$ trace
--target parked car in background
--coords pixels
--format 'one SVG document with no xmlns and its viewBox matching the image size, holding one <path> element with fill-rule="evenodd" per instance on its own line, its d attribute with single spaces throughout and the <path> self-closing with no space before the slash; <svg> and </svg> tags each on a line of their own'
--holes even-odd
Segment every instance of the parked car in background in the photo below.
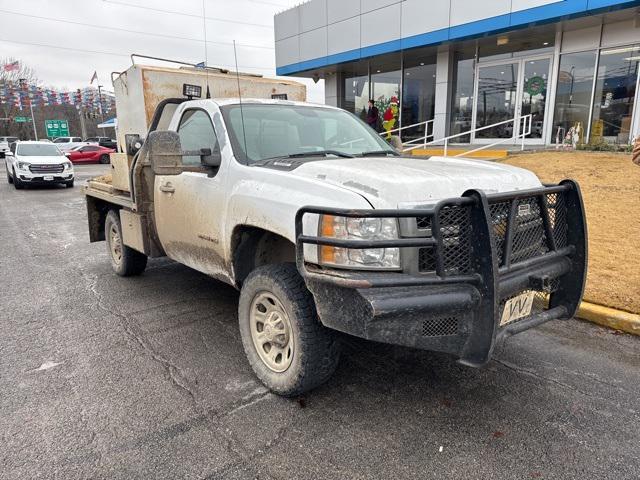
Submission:
<svg viewBox="0 0 640 480">
<path fill-rule="evenodd" d="M 74 163 L 97 163 L 106 164 L 110 163 L 109 155 L 115 152 L 115 150 L 111 148 L 107 148 L 97 145 L 81 145 L 75 147 L 67 152 L 68 158 Z"/>
<path fill-rule="evenodd" d="M 64 183 L 70 189 L 74 184 L 74 171 L 72 163 L 56 145 L 35 141 L 13 142 L 9 152 L 4 153 L 8 184 L 13 184 L 17 190 L 28 184 Z"/>
<path fill-rule="evenodd" d="M 85 142 L 98 144 L 99 146 L 115 150 L 117 149 L 117 141 L 109 137 L 90 137 L 85 140 Z"/>
<path fill-rule="evenodd" d="M 4 137 L 0 137 L 0 152 L 9 152 L 11 144 L 19 140 L 18 137 L 8 136 L 2 136 Z"/>
<path fill-rule="evenodd" d="M 77 146 L 83 145 L 87 145 L 88 143 L 82 141 L 82 137 L 72 137 L 56 137 L 53 141 L 63 152 L 68 151 L 72 149 Z"/>
</svg>

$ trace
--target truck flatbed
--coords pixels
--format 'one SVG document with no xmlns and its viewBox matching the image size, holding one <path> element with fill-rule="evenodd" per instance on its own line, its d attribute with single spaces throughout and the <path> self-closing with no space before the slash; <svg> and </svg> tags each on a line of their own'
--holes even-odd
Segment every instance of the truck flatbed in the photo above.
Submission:
<svg viewBox="0 0 640 480">
<path fill-rule="evenodd" d="M 93 197 L 136 211 L 136 206 L 129 193 L 114 188 L 111 182 L 111 175 L 103 175 L 91 179 L 83 187 L 83 193 L 88 196 Z"/>
</svg>

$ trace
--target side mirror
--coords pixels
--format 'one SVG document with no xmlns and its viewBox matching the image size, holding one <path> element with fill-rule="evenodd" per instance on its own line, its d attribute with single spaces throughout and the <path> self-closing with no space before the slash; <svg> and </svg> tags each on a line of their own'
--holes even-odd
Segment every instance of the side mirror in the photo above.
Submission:
<svg viewBox="0 0 640 480">
<path fill-rule="evenodd" d="M 177 132 L 169 131 L 155 131 L 150 133 L 145 142 L 153 172 L 157 175 L 178 175 L 183 171 L 182 166 L 182 153 L 180 138 Z"/>
<path fill-rule="evenodd" d="M 201 163 L 206 166 L 215 168 L 220 167 L 221 163 L 221 153 L 217 150 L 213 152 L 210 148 L 204 148 L 200 150 L 201 156 Z"/>
<path fill-rule="evenodd" d="M 71 156 L 71 153 L 69 152 L 64 152 L 64 156 L 68 158 L 72 157 Z"/>
</svg>

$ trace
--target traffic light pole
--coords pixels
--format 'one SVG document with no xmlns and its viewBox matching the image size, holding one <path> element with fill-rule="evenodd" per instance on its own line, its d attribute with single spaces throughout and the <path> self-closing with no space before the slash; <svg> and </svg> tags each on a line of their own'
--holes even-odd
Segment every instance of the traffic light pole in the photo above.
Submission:
<svg viewBox="0 0 640 480">
<path fill-rule="evenodd" d="M 82 106 L 78 106 L 78 112 L 80 121 L 81 131 L 82 138 L 83 140 L 87 138 L 87 134 L 84 114 Z"/>
</svg>

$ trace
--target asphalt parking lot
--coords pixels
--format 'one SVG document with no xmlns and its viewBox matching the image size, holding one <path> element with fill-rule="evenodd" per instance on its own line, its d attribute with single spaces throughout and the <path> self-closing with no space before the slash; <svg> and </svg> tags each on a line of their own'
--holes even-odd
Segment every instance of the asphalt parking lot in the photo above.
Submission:
<svg viewBox="0 0 640 480">
<path fill-rule="evenodd" d="M 269 394 L 255 378 L 244 357 L 236 326 L 237 293 L 231 288 L 167 259 L 151 260 L 143 277 L 126 279 L 113 275 L 103 243 L 89 244 L 84 203 L 79 184 L 105 170 L 105 166 L 79 166 L 76 188 L 35 188 L 18 191 L 4 181 L 4 170 L 0 166 L 0 306 L 0 477 L 10 479 L 41 478 L 316 478 L 473 478 L 581 478 L 637 479 L 640 471 L 640 339 L 574 320 L 549 324 L 517 336 L 500 346 L 495 359 L 483 370 L 460 367 L 448 356 L 346 339 L 346 351 L 335 377 L 325 386 L 302 399 L 288 400 Z"/>
</svg>

